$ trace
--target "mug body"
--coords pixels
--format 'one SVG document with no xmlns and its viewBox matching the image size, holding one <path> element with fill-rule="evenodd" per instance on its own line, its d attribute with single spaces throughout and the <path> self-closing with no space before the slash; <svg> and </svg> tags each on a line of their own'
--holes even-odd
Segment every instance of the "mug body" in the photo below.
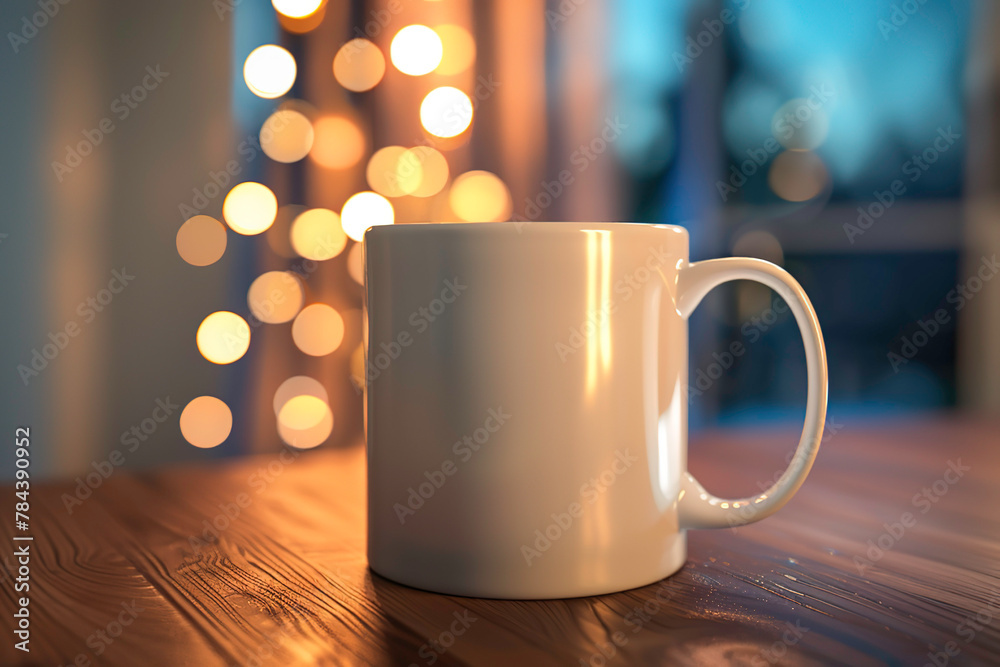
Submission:
<svg viewBox="0 0 1000 667">
<path fill-rule="evenodd" d="M 368 558 L 372 570 L 397 582 L 442 593 L 482 597 L 536 599 L 602 594 L 647 585 L 675 572 L 686 561 L 685 534 L 678 529 L 677 501 L 686 460 L 687 324 L 675 307 L 677 275 L 688 254 L 687 231 L 673 226 L 621 223 L 479 223 L 387 225 L 370 229 L 365 236 L 366 380 L 366 428 L 368 467 Z"/>
</svg>

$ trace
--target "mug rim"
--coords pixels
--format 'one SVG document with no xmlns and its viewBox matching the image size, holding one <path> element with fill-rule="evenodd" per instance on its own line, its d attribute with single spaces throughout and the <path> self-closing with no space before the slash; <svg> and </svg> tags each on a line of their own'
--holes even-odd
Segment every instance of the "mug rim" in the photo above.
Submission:
<svg viewBox="0 0 1000 667">
<path fill-rule="evenodd" d="M 434 230 L 442 232 L 449 231 L 469 232 L 473 231 L 490 232 L 513 230 L 521 234 L 524 227 L 537 228 L 533 231 L 556 231 L 569 232 L 592 231 L 633 231 L 657 229 L 671 231 L 688 239 L 690 233 L 684 226 L 661 223 L 607 221 L 603 222 L 586 222 L 526 221 L 522 222 L 504 221 L 502 222 L 431 222 L 397 223 L 368 227 L 363 235 L 366 239 L 371 232 L 380 235 L 387 233 L 399 233 L 399 230 L 409 229 L 414 232 Z"/>
</svg>

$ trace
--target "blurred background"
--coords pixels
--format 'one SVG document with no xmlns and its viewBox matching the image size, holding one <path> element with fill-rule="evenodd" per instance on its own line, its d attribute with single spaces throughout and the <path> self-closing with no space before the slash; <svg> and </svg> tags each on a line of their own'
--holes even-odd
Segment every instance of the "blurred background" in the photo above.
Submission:
<svg viewBox="0 0 1000 667">
<path fill-rule="evenodd" d="M 938 410 L 994 411 L 1000 406 L 1000 272 L 996 191 L 1000 183 L 1000 53 L 992 36 L 1000 26 L 997 3 L 911 0 L 690 0 L 430 1 L 207 0 L 153 3 L 10 0 L 2 8 L 0 191 L 7 211 L 0 225 L 2 423 L 32 426 L 35 475 L 74 476 L 91 472 L 117 450 L 129 468 L 277 450 L 282 441 L 304 448 L 350 446 L 362 438 L 361 235 L 366 225 L 431 221 L 622 220 L 683 225 L 691 232 L 693 259 L 732 255 L 758 256 L 784 266 L 810 294 L 824 330 L 830 363 L 831 424 Z M 782 302 L 760 285 L 744 283 L 717 288 L 691 319 L 690 428 L 800 421 L 805 402 L 805 359 L 797 328 Z M 738 340 L 746 349 L 740 357 L 721 354 Z M 0 466 L 11 477 L 13 457 Z"/>
</svg>

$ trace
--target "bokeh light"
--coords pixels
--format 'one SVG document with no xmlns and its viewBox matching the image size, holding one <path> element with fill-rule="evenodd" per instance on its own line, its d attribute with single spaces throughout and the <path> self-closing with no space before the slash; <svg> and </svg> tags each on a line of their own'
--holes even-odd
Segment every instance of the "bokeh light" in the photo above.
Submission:
<svg viewBox="0 0 1000 667">
<path fill-rule="evenodd" d="M 208 361 L 218 364 L 225 364 L 232 363 L 243 357 L 249 347 L 250 341 L 250 328 L 246 321 L 237 314 L 227 311 L 218 311 L 211 314 L 203 320 L 197 331 L 196 338 L 197 346 L 200 352 Z"/>
<path fill-rule="evenodd" d="M 321 208 L 314 208 L 306 211 L 297 216 L 293 221 L 290 232 L 291 243 L 296 253 L 305 258 L 320 261 L 328 260 L 340 254 L 344 249 L 347 243 L 347 238 L 342 228 L 339 215 L 332 210 Z"/>
<path fill-rule="evenodd" d="M 418 76 L 430 73 L 441 63 L 443 48 L 441 39 L 436 32 L 427 26 L 417 24 L 403 27 L 394 37 L 390 46 L 390 57 L 394 66 L 403 73 L 413 76 Z"/>
<path fill-rule="evenodd" d="M 232 414 L 227 404 L 218 398 L 210 396 L 201 396 L 194 399 L 187 404 L 180 415 L 179 423 L 181 432 L 186 441 L 196 447 L 203 448 L 213 448 L 225 441 L 232 429 Z"/>
<path fill-rule="evenodd" d="M 263 124 L 260 133 L 260 141 L 263 152 L 273 160 L 284 163 L 295 162 L 302 159 L 309 153 L 314 141 L 314 131 L 311 123 L 305 115 L 292 109 L 281 109 L 273 113 Z"/>
<path fill-rule="evenodd" d="M 449 169 L 447 161 L 443 155 L 435 149 L 428 146 L 417 146 L 407 151 L 399 160 L 399 167 L 400 171 L 407 174 L 419 170 L 421 176 L 419 184 L 410 194 L 416 197 L 430 197 L 441 191 L 446 184 L 449 176 Z"/>
<path fill-rule="evenodd" d="M 811 199 L 823 191 L 829 179 L 829 174 L 821 158 L 815 153 L 808 151 L 785 151 L 778 155 L 772 163 L 768 175 L 769 185 L 778 196 L 788 201 L 799 202 Z"/>
<path fill-rule="evenodd" d="M 512 212 L 512 203 L 510 194 L 506 186 L 496 175 L 486 171 L 471 171 L 458 176 L 452 185 L 449 195 L 449 203 L 454 213 L 462 220 L 469 222 L 479 222 L 502 221 L 509 219 Z"/>
<path fill-rule="evenodd" d="M 353 166 L 361 159 L 365 151 L 365 139 L 361 131 L 353 121 L 341 116 L 323 116 L 314 123 L 315 138 L 310 155 L 315 162 L 324 167 L 332 169 L 343 169 Z"/>
<path fill-rule="evenodd" d="M 293 86 L 296 76 L 296 64 L 293 56 L 285 49 L 277 45 L 269 44 L 257 48 L 248 55 L 243 68 L 244 79 L 249 89 L 258 96 L 267 99 L 273 99 L 285 94 Z"/>
<path fill-rule="evenodd" d="M 355 92 L 361 92 L 369 90 L 380 82 L 385 72 L 385 59 L 378 47 L 367 39 L 357 38 L 345 43 L 338 51 L 333 62 L 333 70 L 334 76 L 338 83 L 346 89 Z"/>
<path fill-rule="evenodd" d="M 313 378 L 306 376 L 294 376 L 287 379 L 279 386 L 274 395 L 273 402 L 274 413 L 277 416 L 288 401 L 297 396 L 304 395 L 313 396 L 328 403 L 328 394 L 322 384 Z"/>
<path fill-rule="evenodd" d="M 364 285 L 364 247 L 362 243 L 357 243 L 349 250 L 347 258 L 347 269 L 351 278 L 360 285 Z"/>
<path fill-rule="evenodd" d="M 788 101 L 779 108 L 772 117 L 771 128 L 773 136 L 787 149 L 794 150 L 813 150 L 819 147 L 825 140 L 829 131 L 829 119 L 823 108 L 813 101 L 803 98 L 797 98 Z"/>
<path fill-rule="evenodd" d="M 274 222 L 277 212 L 277 199 L 271 190 L 266 186 L 259 183 L 249 181 L 236 185 L 227 195 L 223 204 L 223 216 L 227 224 L 236 232 L 245 235 L 253 235 L 261 233 L 268 229 Z"/>
<path fill-rule="evenodd" d="M 176 238 L 176 246 L 179 254 L 184 261 L 194 266 L 208 266 L 219 260 L 223 255 L 227 246 L 227 233 L 224 225 L 216 219 L 206 215 L 196 215 L 186 221 L 179 229 Z"/>
<path fill-rule="evenodd" d="M 384 197 L 374 192 L 365 191 L 355 194 L 346 201 L 341 212 L 341 224 L 347 235 L 354 241 L 362 241 L 366 229 L 373 226 L 393 224 L 394 220 L 394 211 L 390 202 Z"/>
<path fill-rule="evenodd" d="M 304 18 L 312 14 L 318 10 L 322 4 L 322 0 L 272 0 L 272 4 L 275 10 L 281 14 L 290 18 Z"/>
<path fill-rule="evenodd" d="M 451 24 L 445 24 L 434 28 L 442 43 L 443 53 L 441 61 L 435 70 L 436 74 L 449 75 L 457 74 L 465 71 L 471 67 L 475 61 L 476 53 L 476 46 L 472 35 L 463 27 Z"/>
<path fill-rule="evenodd" d="M 467 129 L 472 122 L 473 114 L 473 106 L 469 97 L 462 91 L 454 87 L 444 86 L 430 91 L 425 97 L 420 106 L 420 118 L 422 126 L 432 135 L 444 138 L 457 136 Z"/>
<path fill-rule="evenodd" d="M 408 152 L 406 148 L 399 146 L 387 146 L 376 151 L 369 160 L 366 170 L 366 178 L 369 185 L 374 191 L 388 197 L 398 197 L 413 193 L 420 187 L 423 171 L 421 163 L 412 160 L 402 161 Z"/>
<path fill-rule="evenodd" d="M 260 321 L 274 324 L 288 322 L 296 316 L 302 307 L 305 297 L 303 288 L 299 279 L 294 273 L 287 271 L 271 271 L 263 274 L 253 281 L 248 291 L 247 302 L 252 315 Z"/>
<path fill-rule="evenodd" d="M 300 449 L 309 449 L 317 446 L 326 440 L 331 434 L 333 427 L 333 415 L 327 403 L 311 396 L 297 396 L 288 401 L 278 414 L 277 427 L 279 435 L 287 445 Z"/>
<path fill-rule="evenodd" d="M 780 266 L 784 264 L 784 255 L 782 246 L 779 240 L 772 233 L 762 230 L 752 230 L 738 236 L 733 244 L 733 255 L 763 259 L 771 262 Z"/>
<path fill-rule="evenodd" d="M 292 335 L 295 345 L 304 353 L 313 356 L 325 356 L 335 351 L 343 341 L 345 330 L 343 317 L 329 305 L 316 303 L 305 307 L 298 315 L 292 325 Z"/>
</svg>

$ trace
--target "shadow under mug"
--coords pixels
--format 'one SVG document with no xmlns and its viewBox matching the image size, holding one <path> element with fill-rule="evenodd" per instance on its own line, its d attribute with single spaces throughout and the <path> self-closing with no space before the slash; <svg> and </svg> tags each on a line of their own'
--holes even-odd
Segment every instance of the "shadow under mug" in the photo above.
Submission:
<svg viewBox="0 0 1000 667">
<path fill-rule="evenodd" d="M 687 231 L 680 227 L 643 223 L 528 223 L 416 224 L 376 226 L 365 234 L 365 408 L 368 472 L 368 559 L 372 570 L 399 583 L 442 593 L 492 598 L 541 599 L 604 594 L 651 584 L 679 570 L 686 560 L 686 530 L 737 526 L 759 520 L 780 509 L 801 486 L 818 452 L 828 403 L 825 348 L 815 312 L 799 284 L 782 268 L 760 259 L 728 258 L 689 263 Z M 687 472 L 688 317 L 706 294 L 718 284 L 740 278 L 764 283 L 784 298 L 800 327 L 806 350 L 808 389 L 805 423 L 796 455 L 772 488 L 751 497 L 724 500 L 709 493 Z"/>
</svg>

